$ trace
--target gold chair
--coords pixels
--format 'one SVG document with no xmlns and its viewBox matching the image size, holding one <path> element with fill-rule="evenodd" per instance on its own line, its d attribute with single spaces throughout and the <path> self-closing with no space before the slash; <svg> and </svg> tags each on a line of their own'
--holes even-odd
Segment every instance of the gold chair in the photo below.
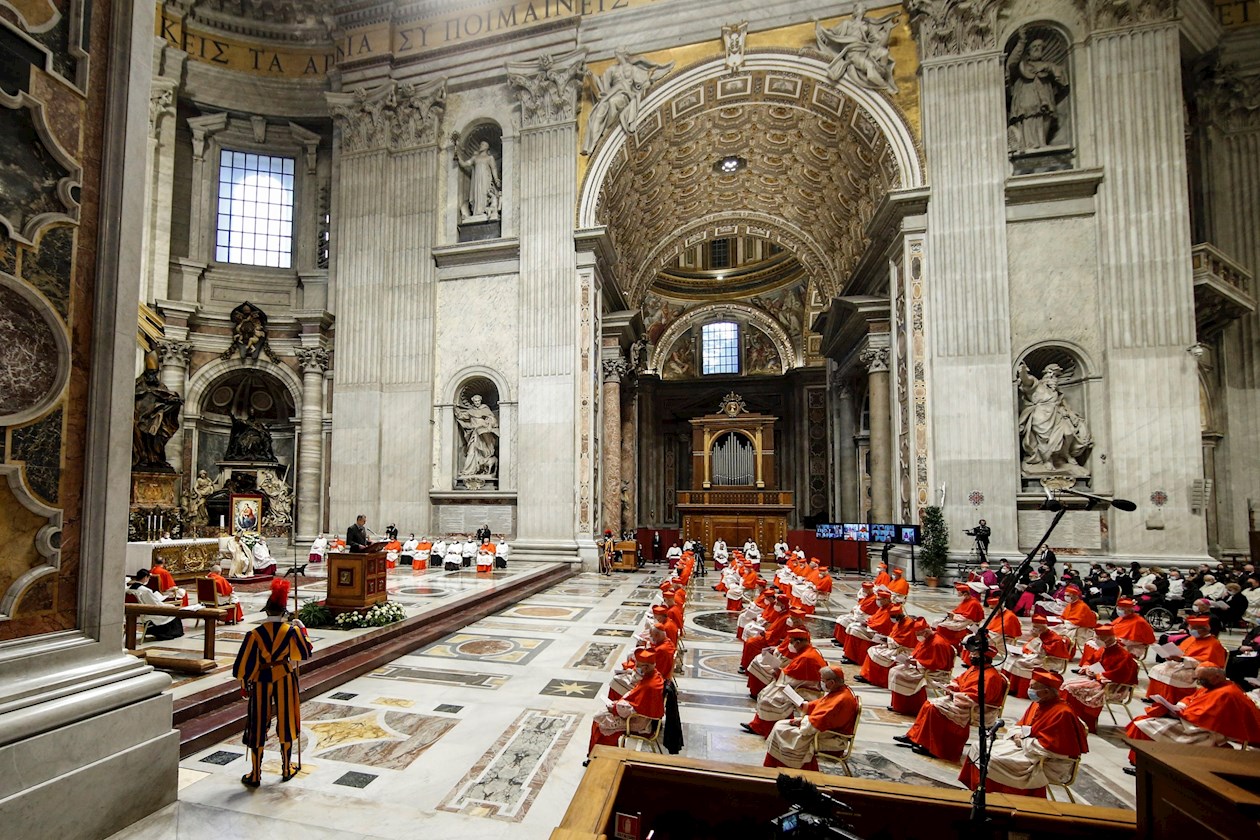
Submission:
<svg viewBox="0 0 1260 840">
<path fill-rule="evenodd" d="M 813 739 L 813 745 L 815 756 L 823 756 L 841 763 L 846 775 L 853 776 L 848 761 L 851 755 L 862 713 L 862 702 L 860 698 L 856 698 L 857 706 L 853 732 L 847 735 L 831 732 L 826 733 L 816 732 Z M 837 751 L 825 751 L 820 749 L 819 740 L 824 734 L 831 739 L 838 739 L 841 743 L 841 749 Z"/>
<path fill-rule="evenodd" d="M 664 754 L 660 742 L 663 731 L 663 718 L 652 718 L 632 713 L 625 721 L 625 732 L 620 736 L 618 746 L 626 747 L 629 741 L 633 741 L 641 745 L 645 745 L 649 751 L 659 754 Z M 636 720 L 638 728 L 643 729 L 645 725 L 647 731 L 633 731 L 636 727 Z M 635 750 L 642 751 L 643 747 L 639 746 Z"/>
<path fill-rule="evenodd" d="M 1126 713 L 1131 722 L 1134 716 L 1128 706 L 1132 699 L 1132 694 L 1135 686 L 1110 683 L 1104 686 L 1104 706 L 1113 720 L 1113 724 L 1118 725 L 1118 720 L 1113 710 L 1114 706 L 1119 705 Z"/>
<path fill-rule="evenodd" d="M 1047 777 L 1047 795 L 1050 800 L 1057 801 L 1053 794 L 1053 788 L 1057 786 L 1063 788 L 1067 795 L 1069 802 L 1075 804 L 1076 802 L 1071 790 L 1071 786 L 1075 783 L 1079 771 L 1080 763 L 1080 758 L 1072 759 L 1071 771 L 1068 778 L 1064 781 L 1050 781 Z M 1044 769 L 1044 758 L 1043 760 L 1043 771 Z"/>
</svg>

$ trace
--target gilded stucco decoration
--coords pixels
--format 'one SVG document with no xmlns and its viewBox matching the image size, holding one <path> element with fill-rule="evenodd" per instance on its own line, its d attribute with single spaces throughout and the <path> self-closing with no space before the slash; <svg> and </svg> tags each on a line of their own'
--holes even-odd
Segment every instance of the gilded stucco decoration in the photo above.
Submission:
<svg viewBox="0 0 1260 840">
<path fill-rule="evenodd" d="M 706 80 L 675 95 L 667 105 L 641 117 L 638 132 L 620 148 L 601 187 L 597 219 L 609 227 L 624 265 L 633 267 L 626 279 L 626 289 L 633 304 L 641 305 L 658 272 L 675 261 L 682 250 L 699 238 L 723 235 L 746 235 L 764 238 L 794 253 L 825 294 L 836 294 L 866 245 L 864 230 L 881 195 L 899 182 L 898 167 L 884 135 L 861 107 L 827 83 L 791 73 L 761 70 L 746 74 Z M 732 173 L 715 172 L 713 161 L 734 153 L 748 160 L 748 167 Z"/>
</svg>

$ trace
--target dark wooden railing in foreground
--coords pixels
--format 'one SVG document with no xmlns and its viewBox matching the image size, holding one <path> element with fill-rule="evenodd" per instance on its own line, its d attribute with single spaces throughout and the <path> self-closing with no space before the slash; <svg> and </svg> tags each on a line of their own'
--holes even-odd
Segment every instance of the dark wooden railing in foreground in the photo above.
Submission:
<svg viewBox="0 0 1260 840">
<path fill-rule="evenodd" d="M 771 819 L 788 811 L 790 804 L 780 797 L 775 782 L 781 770 L 598 747 L 561 823 L 551 834 L 551 840 L 595 840 L 612 837 L 616 812 L 640 813 L 643 837 L 651 828 L 658 828 L 657 837 L 769 837 Z M 970 793 L 966 791 L 843 777 L 803 771 L 785 771 L 805 778 L 854 809 L 848 820 L 860 836 L 894 840 L 979 836 L 969 829 Z M 1136 812 L 992 793 L 988 798 L 992 837 L 1063 838 L 1105 838 L 1109 840 L 1134 840 Z"/>
</svg>

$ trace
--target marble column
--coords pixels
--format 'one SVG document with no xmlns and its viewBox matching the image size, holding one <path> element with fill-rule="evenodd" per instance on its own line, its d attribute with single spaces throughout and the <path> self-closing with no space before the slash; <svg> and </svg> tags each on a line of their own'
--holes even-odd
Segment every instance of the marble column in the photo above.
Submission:
<svg viewBox="0 0 1260 840">
<path fill-rule="evenodd" d="M 577 411 L 580 387 L 575 370 L 579 345 L 595 337 L 576 334 L 581 312 L 572 204 L 576 189 L 576 102 L 584 72 L 585 51 L 508 64 L 508 78 L 519 101 L 521 126 L 517 161 L 520 173 L 519 210 L 520 266 L 519 299 L 519 396 L 518 470 L 529 477 L 529 492 L 518 497 L 518 539 L 513 547 L 518 555 L 575 555 L 579 512 L 577 503 L 579 430 Z"/>
<path fill-rule="evenodd" d="M 1097 153 L 1106 175 L 1098 190 L 1099 298 L 1105 343 L 1105 381 L 1114 432 L 1109 460 L 1116 487 L 1096 487 L 1139 502 L 1137 514 L 1109 513 L 1109 537 L 1113 556 L 1142 558 L 1207 559 L 1203 518 L 1190 510 L 1190 487 L 1203 475 L 1197 369 L 1187 348 L 1196 341 L 1178 31 L 1173 0 L 1145 3 L 1137 26 L 1099 11 L 1089 41 Z M 1148 499 L 1157 491 L 1167 494 L 1168 502 L 1158 510 Z"/>
<path fill-rule="evenodd" d="M 182 398 L 185 397 L 189 364 L 192 350 L 191 343 L 177 341 L 162 340 L 155 343 L 155 347 L 160 363 L 159 376 L 164 385 Z M 188 406 L 182 406 L 180 414 L 180 432 L 171 437 L 166 446 L 167 459 L 176 473 L 183 474 L 183 463 L 184 419 L 188 412 Z"/>
<path fill-rule="evenodd" d="M 637 399 L 632 382 L 623 391 L 624 404 L 622 411 L 621 450 L 622 530 L 635 530 L 638 522 L 637 487 L 638 436 L 637 429 Z"/>
<path fill-rule="evenodd" d="M 601 518 L 603 529 L 612 531 L 615 536 L 620 534 L 622 525 L 621 494 L 622 472 L 621 467 L 622 453 L 621 381 L 628 371 L 628 363 L 622 358 L 605 358 L 601 363 L 603 382 L 601 397 L 602 404 L 601 455 L 600 467 L 601 477 Z"/>
<path fill-rule="evenodd" d="M 852 383 L 846 382 L 836 387 L 837 409 L 837 427 L 838 447 L 837 460 L 839 476 L 839 494 L 840 504 L 837 521 L 856 521 L 860 508 L 857 454 L 854 439 L 856 432 L 854 398 L 854 389 Z"/>
<path fill-rule="evenodd" d="M 329 365 L 329 354 L 324 348 L 306 348 L 295 351 L 302 371 L 302 402 L 300 420 L 297 466 L 295 541 L 313 540 L 321 530 L 320 511 L 323 487 L 323 429 L 325 372 Z"/>
<path fill-rule="evenodd" d="M 894 507 L 892 474 L 894 461 L 892 448 L 889 358 L 889 347 L 872 346 L 861 353 L 861 361 L 868 366 L 868 385 L 872 519 L 876 522 L 894 522 Z"/>
<path fill-rule="evenodd" d="M 445 100 L 445 80 L 418 85 L 387 82 L 362 94 L 338 93 L 325 95 L 339 131 L 334 151 L 338 243 L 330 270 L 334 278 L 337 334 L 329 492 L 331 524 L 339 526 L 363 512 L 371 525 L 387 520 L 418 531 L 429 528 L 430 502 L 424 489 L 432 485 L 426 470 L 431 463 L 432 423 L 416 421 L 432 414 L 435 268 L 431 253 L 437 230 L 440 120 Z"/>
<path fill-rule="evenodd" d="M 1207 166 L 1205 206 L 1210 242 L 1256 277 L 1260 272 L 1260 110 L 1253 106 L 1260 98 L 1260 75 L 1241 76 L 1227 67 L 1218 68 L 1199 92 L 1200 113 L 1206 124 Z M 1246 550 L 1248 543 L 1248 498 L 1254 496 L 1253 480 L 1260 472 L 1260 313 L 1251 313 L 1227 328 L 1219 340 L 1223 380 L 1225 432 L 1215 451 L 1218 481 L 1215 507 L 1219 514 L 1219 543 L 1222 548 Z M 1233 59 L 1226 53 L 1223 62 Z"/>
<path fill-rule="evenodd" d="M 931 167 L 931 197 L 927 212 L 927 262 L 935 272 L 925 300 L 933 391 L 952 395 L 950 399 L 929 404 L 933 443 L 930 469 L 936 483 L 946 482 L 950 488 L 944 513 L 955 532 L 973 515 L 965 492 L 951 492 L 957 488 L 981 489 L 999 504 L 988 518 L 994 533 L 994 551 L 1016 550 L 1016 501 L 1019 479 L 1015 405 L 1013 399 L 1005 183 L 1009 171 L 1003 55 L 996 41 L 998 9 L 1005 4 L 994 1 L 917 0 L 911 6 L 911 26 L 920 49 L 924 150 Z M 985 408 L 981 411 L 951 411 L 956 399 Z"/>
</svg>

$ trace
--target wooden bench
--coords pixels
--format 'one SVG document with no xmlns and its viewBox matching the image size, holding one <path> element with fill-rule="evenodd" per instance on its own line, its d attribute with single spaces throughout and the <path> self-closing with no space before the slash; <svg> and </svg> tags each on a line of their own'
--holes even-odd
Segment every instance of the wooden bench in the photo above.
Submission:
<svg viewBox="0 0 1260 840">
<path fill-rule="evenodd" d="M 130 651 L 137 651 L 137 622 L 144 615 L 174 616 L 204 620 L 205 626 L 202 659 L 186 659 L 179 657 L 165 656 L 161 657 L 146 655 L 146 661 L 160 667 L 204 673 L 215 668 L 215 631 L 216 623 L 226 620 L 229 615 L 229 609 L 208 607 L 186 608 L 175 606 L 125 603 L 125 647 Z"/>
</svg>

